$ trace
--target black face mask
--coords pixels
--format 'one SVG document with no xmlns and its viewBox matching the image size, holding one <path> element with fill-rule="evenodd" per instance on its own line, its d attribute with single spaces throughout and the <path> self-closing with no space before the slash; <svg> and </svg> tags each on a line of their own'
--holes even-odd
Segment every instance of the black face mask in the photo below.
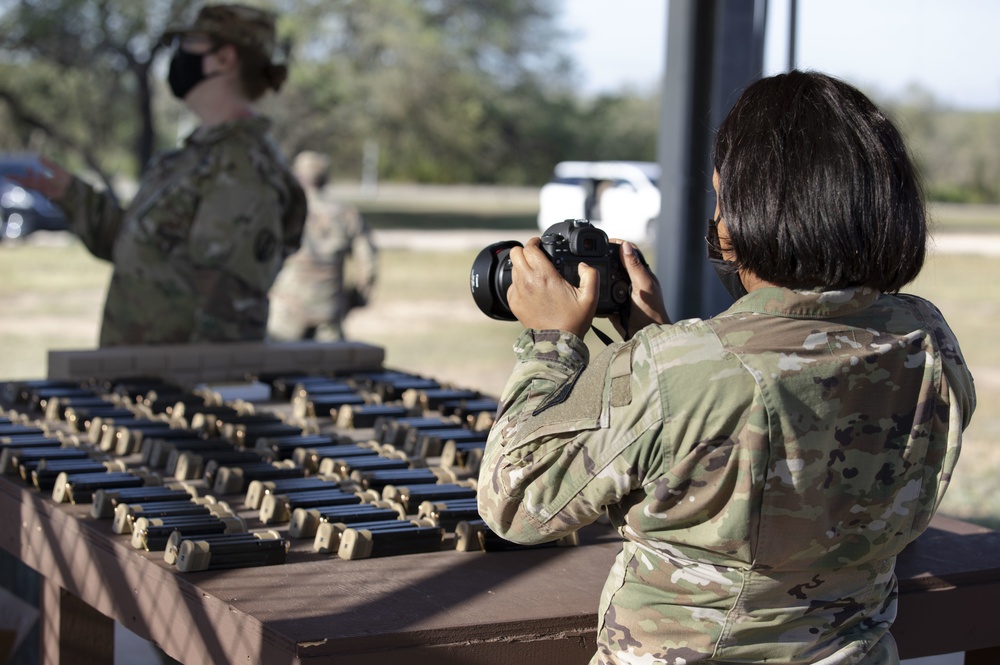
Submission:
<svg viewBox="0 0 1000 665">
<path fill-rule="evenodd" d="M 204 80 L 218 74 L 204 75 L 204 57 L 218 49 L 213 49 L 203 54 L 191 53 L 182 49 L 178 49 L 173 56 L 169 66 L 168 80 L 172 93 L 179 99 L 183 100 L 192 89 Z"/>
<path fill-rule="evenodd" d="M 710 218 L 707 222 L 707 230 L 706 239 L 708 251 L 708 259 L 721 283 L 735 301 L 748 294 L 741 280 L 733 262 L 726 261 L 722 257 L 718 234 L 718 219 Z"/>
<path fill-rule="evenodd" d="M 709 261 L 714 269 L 718 278 L 728 293 L 733 297 L 734 301 L 739 299 L 748 294 L 748 293 L 741 280 L 739 274 L 734 268 L 734 264 L 722 259 L 710 258 Z"/>
</svg>

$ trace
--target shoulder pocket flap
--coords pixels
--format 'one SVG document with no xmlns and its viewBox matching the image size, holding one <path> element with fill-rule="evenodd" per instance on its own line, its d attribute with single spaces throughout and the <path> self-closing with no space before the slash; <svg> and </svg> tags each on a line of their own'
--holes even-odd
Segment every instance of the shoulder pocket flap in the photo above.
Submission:
<svg viewBox="0 0 1000 665">
<path fill-rule="evenodd" d="M 609 373 L 611 382 L 610 406 L 615 407 L 627 406 L 631 401 L 631 386 L 632 362 L 635 344 L 628 344 L 618 350 L 611 362 Z"/>
<path fill-rule="evenodd" d="M 594 429 L 599 427 L 602 415 L 606 381 L 609 367 L 614 357 L 612 353 L 602 353 L 581 370 L 567 379 L 565 383 L 541 403 L 532 414 L 533 429 L 540 429 L 553 424 L 578 423 L 582 426 L 571 429 Z"/>
</svg>

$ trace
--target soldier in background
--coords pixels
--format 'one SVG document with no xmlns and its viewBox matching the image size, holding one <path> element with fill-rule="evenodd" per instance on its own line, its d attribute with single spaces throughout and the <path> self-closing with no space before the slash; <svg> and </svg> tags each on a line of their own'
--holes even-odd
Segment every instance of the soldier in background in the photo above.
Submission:
<svg viewBox="0 0 1000 665">
<path fill-rule="evenodd" d="M 293 170 L 307 194 L 308 212 L 301 248 L 287 260 L 270 294 L 271 311 L 268 329 L 270 339 L 281 341 L 312 339 L 319 341 L 336 341 L 344 338 L 343 323 L 350 310 L 367 304 L 376 278 L 377 252 L 370 230 L 357 209 L 331 200 L 325 187 L 329 178 L 330 164 L 327 156 L 311 151 L 304 151 L 294 159 Z"/>
<path fill-rule="evenodd" d="M 100 346 L 263 340 L 267 332 L 268 292 L 286 257 L 298 248 L 306 212 L 305 196 L 269 133 L 270 121 L 256 112 L 253 104 L 269 90 L 278 91 L 288 74 L 285 64 L 273 62 L 276 41 L 275 16 L 269 12 L 241 5 L 209 5 L 202 8 L 194 22 L 169 29 L 162 39 L 175 47 L 167 78 L 172 92 L 201 122 L 180 148 L 157 156 L 148 166 L 134 200 L 123 210 L 106 193 L 97 191 L 54 162 L 42 159 L 46 173 L 32 172 L 16 180 L 50 198 L 66 212 L 72 232 L 79 236 L 92 255 L 114 263 L 100 334 Z"/>
</svg>

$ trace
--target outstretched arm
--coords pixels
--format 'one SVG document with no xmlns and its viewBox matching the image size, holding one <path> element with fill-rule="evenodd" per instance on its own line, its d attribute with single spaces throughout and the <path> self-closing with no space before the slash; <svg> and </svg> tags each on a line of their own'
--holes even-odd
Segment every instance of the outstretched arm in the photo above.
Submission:
<svg viewBox="0 0 1000 665">
<path fill-rule="evenodd" d="M 59 164 L 39 156 L 39 161 L 44 170 L 29 168 L 25 174 L 10 174 L 9 179 L 25 188 L 33 190 L 41 194 L 54 203 L 59 204 L 65 197 L 72 181 L 72 174 Z"/>
<path fill-rule="evenodd" d="M 96 191 L 81 179 L 74 176 L 59 164 L 43 157 L 38 158 L 43 169 L 29 169 L 26 174 L 9 176 L 11 180 L 46 197 L 60 208 L 66 215 L 72 232 L 78 236 L 93 255 L 104 260 L 112 260 L 113 247 L 124 217 L 123 209 L 106 193 Z"/>
</svg>

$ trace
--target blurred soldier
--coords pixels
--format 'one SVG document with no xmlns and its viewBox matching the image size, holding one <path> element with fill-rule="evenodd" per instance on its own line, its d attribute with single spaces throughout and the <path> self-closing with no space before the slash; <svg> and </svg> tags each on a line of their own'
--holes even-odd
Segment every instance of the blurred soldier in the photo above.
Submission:
<svg viewBox="0 0 1000 665">
<path fill-rule="evenodd" d="M 270 338 L 281 341 L 308 339 L 331 341 L 344 339 L 343 323 L 349 311 L 367 304 L 376 277 L 377 251 L 369 228 L 356 208 L 332 201 L 325 189 L 329 176 L 330 165 L 328 157 L 312 151 L 303 151 L 294 160 L 293 170 L 305 190 L 308 204 L 308 214 L 301 248 L 287 260 L 271 292 L 271 311 L 268 330 Z"/>
<path fill-rule="evenodd" d="M 179 149 L 161 155 L 150 163 L 131 206 L 123 210 L 106 194 L 98 192 L 57 164 L 42 159 L 48 173 L 30 173 L 19 181 L 56 202 L 66 213 L 73 230 L 93 254 L 114 264 L 100 335 L 100 346 L 131 344 L 170 344 L 264 339 L 268 315 L 268 293 L 285 257 L 298 248 L 306 211 L 304 194 L 269 134 L 270 121 L 256 113 L 253 103 L 269 90 L 279 90 L 287 75 L 286 65 L 272 62 L 275 44 L 275 18 L 271 13 L 240 5 L 211 5 L 203 7 L 193 23 L 173 28 L 162 37 L 175 47 L 168 78 L 172 93 L 190 109 L 201 123 Z"/>
</svg>

